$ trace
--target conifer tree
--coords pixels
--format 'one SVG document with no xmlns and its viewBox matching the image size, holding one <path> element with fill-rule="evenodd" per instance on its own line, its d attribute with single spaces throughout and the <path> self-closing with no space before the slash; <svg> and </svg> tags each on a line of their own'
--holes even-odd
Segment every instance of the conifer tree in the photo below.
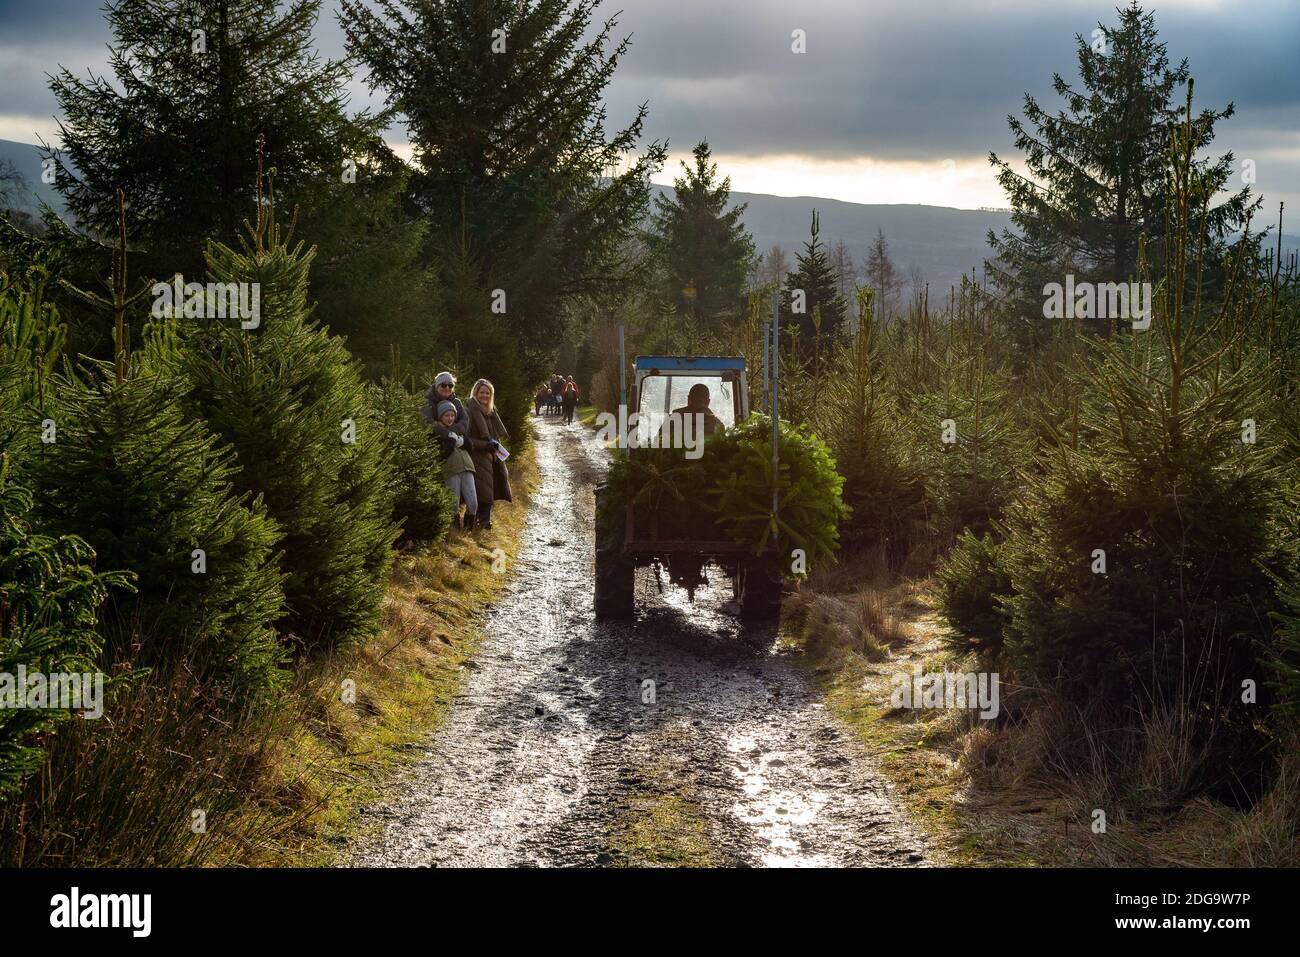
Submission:
<svg viewBox="0 0 1300 957">
<path fill-rule="evenodd" d="M 180 382 L 149 362 L 133 362 L 124 345 L 113 364 L 90 363 L 79 378 L 68 363 L 63 375 L 50 375 L 66 335 L 56 313 L 43 302 L 39 285 L 33 294 L 14 288 L 0 291 L 0 382 L 17 378 L 19 411 L 12 419 L 42 440 L 20 442 L 32 487 L 39 492 L 34 513 L 44 531 L 86 539 L 102 568 L 130 570 L 136 576 L 137 594 L 104 609 L 102 628 L 108 660 L 147 666 L 185 662 L 200 679 L 220 682 L 229 692 L 250 695 L 269 690 L 281 680 L 278 640 L 270 623 L 278 617 L 282 595 L 272 547 L 278 532 L 258 504 L 232 493 L 230 457 L 200 423 L 188 422 L 181 406 Z M 126 299 L 126 247 L 120 236 L 113 253 L 113 296 L 118 307 Z M 11 393 L 0 385 L 0 404 Z M 127 341 L 119 328 L 117 342 Z"/>
<path fill-rule="evenodd" d="M 28 672 L 89 674 L 98 671 L 101 641 L 97 631 L 97 612 L 111 588 L 129 590 L 129 575 L 119 572 L 95 572 L 95 552 L 77 536 L 54 537 L 37 532 L 32 525 L 32 493 L 14 483 L 9 455 L 0 451 L 0 674 L 13 680 L 24 667 Z M 10 701 L 0 711 L 0 799 L 18 784 L 22 777 L 39 767 L 44 755 L 34 735 L 50 729 L 70 713 L 54 704 L 51 708 L 17 707 Z"/>
<path fill-rule="evenodd" d="M 1187 701 L 1207 721 L 1242 710 L 1241 681 L 1254 675 L 1269 646 L 1261 625 L 1271 604 L 1268 571 L 1276 571 L 1280 553 L 1271 520 L 1282 508 L 1277 468 L 1278 441 L 1262 428 L 1257 441 L 1244 422 L 1269 416 L 1268 368 L 1248 352 L 1246 334 L 1258 310 L 1247 290 L 1230 277 L 1226 301 L 1212 305 L 1183 279 L 1199 274 L 1194 217 L 1217 188 L 1218 179 L 1193 159 L 1206 134 L 1190 111 L 1190 96 L 1182 123 L 1170 133 L 1170 226 L 1162 240 L 1168 253 L 1156 288 L 1154 318 L 1148 331 L 1125 330 L 1094 345 L 1095 360 L 1070 376 L 1085 376 L 1079 410 L 1058 433 L 1055 448 L 1029 473 L 1008 518 L 1002 562 L 1012 585 L 1004 643 L 1009 661 L 1043 685 L 1057 684 L 1076 698 L 1130 709 Z"/>
<path fill-rule="evenodd" d="M 537 357 L 549 353 L 564 320 L 565 306 L 579 296 L 618 289 L 637 271 L 624 242 L 640 224 L 648 204 L 650 173 L 662 165 L 666 149 L 656 141 L 634 156 L 646 114 L 644 105 L 624 129 L 607 133 L 604 92 L 630 41 L 612 42 L 616 19 L 592 23 L 598 0 L 561 0 L 524 4 L 508 0 L 381 0 L 371 4 L 342 0 L 340 19 L 347 34 L 349 50 L 368 70 L 368 81 L 405 120 L 418 167 L 411 180 L 412 199 L 436 226 L 427 248 L 430 260 L 449 264 L 454 250 L 467 245 L 477 267 L 471 287 L 506 292 L 504 324 L 534 375 L 546 373 Z M 450 340 L 461 337 L 483 318 L 490 303 L 485 297 L 466 315 L 447 307 Z"/>
<path fill-rule="evenodd" d="M 1278 633 L 1277 645 L 1271 662 L 1274 682 L 1278 690 L 1282 708 L 1295 719 L 1300 719 L 1300 567 L 1293 567 L 1288 578 L 1280 583 L 1279 595 L 1282 607 L 1275 613 Z"/>
<path fill-rule="evenodd" d="M 839 293 L 838 278 L 831 266 L 820 237 L 820 224 L 818 212 L 813 210 L 810 235 L 802 253 L 796 254 L 796 268 L 786 277 L 784 302 L 782 308 L 782 326 L 788 333 L 792 325 L 797 331 L 798 351 L 804 359 L 820 353 L 823 342 L 828 347 L 838 339 L 843 327 L 846 305 Z"/>
<path fill-rule="evenodd" d="M 1018 470 L 1027 464 L 1027 431 L 1017 417 L 1021 405 L 1012 391 L 1011 374 L 997 354 L 979 312 L 981 300 L 969 279 L 964 277 L 954 300 L 955 314 L 933 332 L 933 340 L 920 359 L 925 365 L 910 383 L 900 383 L 911 434 L 912 461 L 924 476 L 932 539 L 947 547 L 964 530 L 979 535 L 989 531 L 1018 486 Z"/>
<path fill-rule="evenodd" d="M 136 576 L 137 593 L 130 601 L 113 601 L 104 611 L 105 652 L 110 663 L 129 661 L 137 668 L 185 663 L 200 679 L 214 681 L 239 694 L 266 693 L 282 682 L 281 653 L 273 624 L 281 614 L 283 598 L 275 548 L 279 532 L 260 501 L 234 491 L 231 480 L 238 466 L 201 421 L 191 419 L 183 403 L 184 385 L 167 370 L 139 361 L 120 382 L 109 363 L 92 363 L 78 377 L 62 375 L 42 413 L 59 427 L 56 441 L 41 445 L 33 466 L 43 526 L 60 534 L 80 534 L 95 550 L 101 567 L 130 569 Z"/>
<path fill-rule="evenodd" d="M 260 496 L 281 530 L 287 612 L 279 627 L 309 646 L 335 645 L 359 639 L 376 629 L 398 528 L 392 521 L 391 479 L 377 422 L 368 404 L 357 366 L 340 340 L 312 321 L 308 301 L 308 274 L 314 253 L 300 242 L 291 247 L 275 222 L 273 186 L 256 200 L 257 222 L 237 250 L 219 242 L 208 246 L 209 275 L 215 283 L 257 284 L 261 303 L 257 323 L 211 314 L 186 318 L 178 326 L 177 364 L 187 383 L 189 409 L 234 451 L 240 470 L 234 478 L 238 490 Z"/>
<path fill-rule="evenodd" d="M 839 294 L 846 304 L 846 331 L 852 331 L 857 317 L 856 311 L 858 304 L 856 292 L 859 276 L 859 271 L 845 242 L 838 238 L 830 247 L 829 256 L 830 265 L 837 278 Z"/>
<path fill-rule="evenodd" d="M 67 330 L 55 308 L 45 300 L 43 283 L 39 281 L 31 292 L 6 275 L 0 272 L 0 449 L 20 464 L 26 460 L 25 453 L 35 445 L 42 427 L 40 418 L 34 412 L 48 386 L 66 342 Z"/>
<path fill-rule="evenodd" d="M 99 309 L 85 307 L 82 291 L 95 288 L 104 282 L 103 260 L 106 246 L 72 228 L 50 209 L 43 213 L 39 234 L 20 229 L 0 218 L 0 269 L 40 294 L 45 303 L 59 311 L 60 321 L 66 328 L 67 350 L 71 353 L 107 358 L 113 354 L 113 324 L 104 322 Z"/>
<path fill-rule="evenodd" d="M 117 86 L 102 77 L 82 80 L 64 68 L 50 81 L 63 113 L 59 134 L 72 167 L 59 167 L 56 185 L 79 224 L 103 237 L 117 233 L 116 189 L 123 188 L 132 216 L 128 234 L 131 243 L 167 253 L 168 268 L 153 271 L 162 276 L 175 269 L 197 278 L 202 271 L 202 250 L 208 238 L 236 234 L 252 191 L 256 156 L 252 148 L 260 135 L 276 168 L 283 201 L 305 204 L 324 181 L 339 181 L 344 158 L 364 150 L 381 129 L 372 116 L 351 121 L 344 112 L 347 66 L 339 61 L 320 62 L 311 32 L 319 16 L 319 0 L 295 0 L 286 7 L 272 0 L 111 0 L 104 9 L 111 35 L 110 64 Z"/>
<path fill-rule="evenodd" d="M 739 321 L 744 303 L 745 282 L 755 255 L 753 241 L 742 222 L 746 203 L 727 209 L 730 195 L 730 177 L 718 181 L 716 163 L 712 162 L 708 142 L 701 142 L 693 149 L 694 165 L 682 161 L 683 175 L 674 180 L 675 197 L 658 196 L 646 242 L 654 263 L 655 283 L 660 298 L 702 326 L 718 330 Z"/>
<path fill-rule="evenodd" d="M 35 527 L 33 495 L 20 481 L 16 459 L 26 463 L 39 443 L 36 436 L 46 427 L 36 411 L 49 391 L 65 332 L 56 312 L 43 298 L 40 286 L 30 291 L 0 273 L 0 675 L 15 677 L 22 666 L 30 672 L 90 673 L 97 670 L 102 641 L 97 633 L 97 611 L 112 587 L 129 590 L 129 575 L 122 572 L 94 572 L 95 552 L 77 536 L 50 536 Z M 56 707 L 49 710 L 12 706 L 0 708 L 0 797 L 40 764 L 43 752 L 33 736 L 51 728 L 68 713 Z"/>
<path fill-rule="evenodd" d="M 320 15 L 321 0 L 111 0 L 104 9 L 111 35 L 110 66 L 115 82 L 103 77 L 80 78 L 63 68 L 52 77 L 51 86 L 62 111 L 56 185 L 80 228 L 99 238 L 117 234 L 116 190 L 122 189 L 132 213 L 128 235 L 137 274 L 167 279 L 179 271 L 189 281 L 203 278 L 205 242 L 237 235 L 253 192 L 257 142 L 263 139 L 285 208 L 298 207 L 299 228 L 320 247 L 311 287 L 323 321 L 353 338 L 359 353 L 382 363 L 390 341 L 404 342 L 410 356 L 432 339 L 429 277 L 417 268 L 426 226 L 405 209 L 406 170 L 381 139 L 388 117 L 348 113 L 349 65 L 319 57 L 313 32 Z"/>
<path fill-rule="evenodd" d="M 1075 86 L 1056 73 L 1052 85 L 1065 107 L 1054 114 L 1026 94 L 1023 119 L 1008 117 L 1016 148 L 1022 153 L 1029 173 L 1023 176 L 993 152 L 989 156 L 1013 210 L 1014 229 L 988 235 L 995 256 L 988 265 L 990 279 L 1007 303 L 1019 341 L 1032 348 L 1041 344 L 1043 286 L 1073 273 L 1078 281 L 1125 282 L 1136 277 L 1140 238 L 1146 236 L 1146 257 L 1157 272 L 1162 271 L 1168 252 L 1162 243 L 1171 201 L 1166 175 L 1168 125 L 1183 121 L 1177 89 L 1190 81 L 1187 61 L 1170 68 L 1165 44 L 1158 41 L 1154 18 L 1136 3 L 1119 10 L 1119 26 L 1100 25 L 1096 40 L 1076 36 L 1079 83 Z M 1238 228 L 1254 206 L 1248 186 L 1212 207 L 1190 213 L 1193 236 L 1205 229 L 1207 279 L 1215 279 L 1229 233 Z M 1231 152 L 1220 157 L 1197 160 L 1197 173 L 1214 186 L 1211 196 L 1226 188 L 1234 165 Z M 1196 118 L 1197 151 L 1205 151 L 1213 139 L 1215 123 L 1233 115 L 1231 103 L 1223 110 L 1203 110 Z"/>
<path fill-rule="evenodd" d="M 887 323 L 893 311 L 897 295 L 902 285 L 902 278 L 889 254 L 888 245 L 882 230 L 878 230 L 877 236 L 871 243 L 865 263 L 865 276 L 867 281 L 875 291 L 878 315 L 883 323 Z"/>
<path fill-rule="evenodd" d="M 890 564 L 895 566 L 905 556 L 921 504 L 922 484 L 903 453 L 905 438 L 898 427 L 901 417 L 885 371 L 885 356 L 872 288 L 858 287 L 858 327 L 852 337 L 837 344 L 823 399 L 814 405 L 816 432 L 825 437 L 844 478 L 843 499 L 852 513 L 842 532 L 846 547 L 857 548 L 869 545 L 879 547 Z"/>
<path fill-rule="evenodd" d="M 531 406 L 530 383 L 523 370 L 536 363 L 537 356 L 554 351 L 554 342 L 544 347 L 528 344 L 518 333 L 508 303 L 513 300 L 505 289 L 507 308 L 504 314 L 493 313 L 484 307 L 493 300 L 493 290 L 482 285 L 483 258 L 474 253 L 467 235 L 463 235 L 448 255 L 442 271 L 444 311 L 456 331 L 441 342 L 445 352 L 457 357 L 456 365 L 468 383 L 484 377 L 494 384 L 498 411 L 510 435 L 523 439 L 523 424 Z"/>
</svg>

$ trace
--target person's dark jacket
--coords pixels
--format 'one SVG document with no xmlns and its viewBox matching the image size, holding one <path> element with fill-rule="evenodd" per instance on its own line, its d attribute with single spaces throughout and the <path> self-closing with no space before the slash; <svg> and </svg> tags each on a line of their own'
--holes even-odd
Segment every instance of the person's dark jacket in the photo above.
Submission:
<svg viewBox="0 0 1300 957">
<path fill-rule="evenodd" d="M 475 465 L 476 490 L 480 506 L 498 501 L 512 501 L 508 471 L 505 464 L 495 455 L 495 444 L 509 437 L 497 411 L 486 412 L 477 400 L 471 399 L 467 404 L 469 427 L 466 446 Z"/>
<path fill-rule="evenodd" d="M 438 451 L 439 460 L 445 462 L 458 446 L 450 434 L 455 430 L 439 423 L 435 423 L 431 429 Z"/>
<path fill-rule="evenodd" d="M 702 428 L 704 436 L 710 436 L 718 432 L 725 431 L 725 427 L 722 421 L 707 407 L 693 407 L 688 405 L 673 410 L 673 415 L 679 416 L 684 420 L 686 416 L 699 415 L 703 416 L 703 420 L 691 424 L 698 429 Z"/>
</svg>

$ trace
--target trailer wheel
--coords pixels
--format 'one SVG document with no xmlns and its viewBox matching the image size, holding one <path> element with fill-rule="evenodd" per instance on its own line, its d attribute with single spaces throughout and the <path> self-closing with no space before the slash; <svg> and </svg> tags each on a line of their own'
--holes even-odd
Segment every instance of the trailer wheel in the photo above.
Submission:
<svg viewBox="0 0 1300 957">
<path fill-rule="evenodd" d="M 634 576 L 635 564 L 632 558 L 623 551 L 624 523 L 622 510 L 618 509 L 612 521 L 602 519 L 602 506 L 606 490 L 604 484 L 596 487 L 596 512 L 594 609 L 597 620 L 631 618 L 634 610 Z"/>
<path fill-rule="evenodd" d="M 770 556 L 751 556 L 740 560 L 737 583 L 739 587 L 741 618 L 753 620 L 779 620 L 784 579 L 780 562 Z"/>
</svg>

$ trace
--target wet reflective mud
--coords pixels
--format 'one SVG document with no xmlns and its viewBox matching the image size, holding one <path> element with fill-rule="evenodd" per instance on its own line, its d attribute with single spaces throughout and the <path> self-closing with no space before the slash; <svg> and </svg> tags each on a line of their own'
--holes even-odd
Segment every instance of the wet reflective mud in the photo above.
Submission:
<svg viewBox="0 0 1300 957">
<path fill-rule="evenodd" d="M 911 865 L 924 863 L 924 850 L 862 746 L 828 714 L 808 672 L 794 659 L 798 652 L 777 644 L 775 627 L 744 624 L 735 615 L 730 578 L 713 567 L 694 601 L 666 584 L 661 595 L 652 569 L 638 570 L 638 617 L 634 622 L 596 623 L 592 611 L 594 485 L 605 468 L 605 455 L 584 427 L 537 419 L 542 487 L 534 498 L 520 558 L 446 721 L 424 746 L 424 754 L 379 804 L 365 809 L 366 832 L 342 854 L 341 863 L 356 866 L 552 866 L 709 864 L 722 866 Z"/>
</svg>

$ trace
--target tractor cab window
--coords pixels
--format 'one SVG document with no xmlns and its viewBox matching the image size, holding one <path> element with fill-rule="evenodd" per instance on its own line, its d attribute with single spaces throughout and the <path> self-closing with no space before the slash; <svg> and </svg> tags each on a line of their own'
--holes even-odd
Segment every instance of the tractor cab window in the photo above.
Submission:
<svg viewBox="0 0 1300 957">
<path fill-rule="evenodd" d="M 728 430 L 736 423 L 736 382 L 724 379 L 722 375 L 692 375 L 648 375 L 642 380 L 638 405 L 638 436 L 642 441 L 659 432 L 671 411 L 687 407 L 690 389 L 697 384 L 704 384 L 709 390 L 709 411 L 718 418 Z"/>
</svg>

